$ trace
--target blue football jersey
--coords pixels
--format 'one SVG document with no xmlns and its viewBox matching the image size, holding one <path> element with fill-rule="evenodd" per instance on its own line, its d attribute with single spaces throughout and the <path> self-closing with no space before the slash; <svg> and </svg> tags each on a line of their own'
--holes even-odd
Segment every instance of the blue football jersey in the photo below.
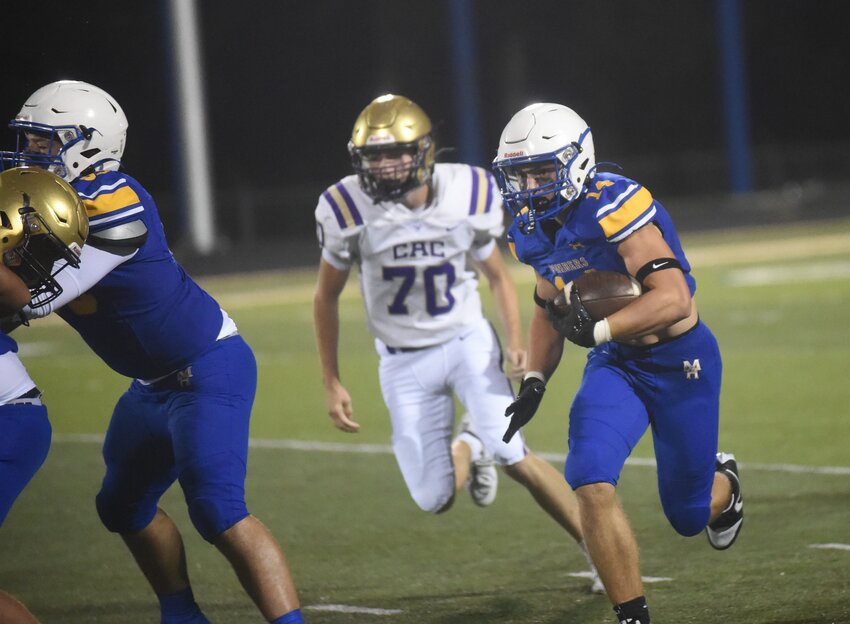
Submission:
<svg viewBox="0 0 850 624">
<path fill-rule="evenodd" d="M 554 241 L 550 236 L 545 223 L 539 223 L 532 233 L 523 235 L 513 223 L 508 232 L 509 248 L 519 261 L 534 267 L 539 274 L 560 289 L 588 270 L 606 270 L 627 273 L 624 261 L 617 251 L 618 244 L 637 229 L 649 223 L 655 223 L 680 263 L 692 296 L 696 289 L 696 283 L 690 272 L 690 267 L 669 214 L 644 186 L 623 176 L 610 173 L 596 173 L 572 208 L 567 212 L 564 224 L 554 232 Z"/>
<path fill-rule="evenodd" d="M 78 331 L 90 348 L 114 370 L 125 376 L 142 379 L 155 379 L 182 368 L 214 344 L 222 327 L 223 317 L 219 304 L 188 276 L 174 258 L 167 245 L 162 225 L 153 199 L 135 179 L 120 171 L 103 171 L 78 179 L 72 184 L 83 200 L 88 213 L 91 234 L 102 233 L 117 226 L 141 220 L 147 228 L 147 238 L 135 255 L 114 269 L 84 294 L 59 310 L 59 315 Z"/>
<path fill-rule="evenodd" d="M 0 331 L 0 355 L 4 354 L 8 352 L 17 352 L 17 344 L 11 337 L 4 333 Z"/>
</svg>

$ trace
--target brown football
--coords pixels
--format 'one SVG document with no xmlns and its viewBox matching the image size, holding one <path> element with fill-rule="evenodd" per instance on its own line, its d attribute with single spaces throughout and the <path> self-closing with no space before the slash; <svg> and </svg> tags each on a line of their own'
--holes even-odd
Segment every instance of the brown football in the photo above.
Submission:
<svg viewBox="0 0 850 624">
<path fill-rule="evenodd" d="M 634 278 L 627 274 L 611 271 L 594 271 L 586 272 L 577 278 L 573 283 L 576 287 L 586 310 L 594 321 L 599 321 L 624 307 L 638 297 L 642 292 L 641 286 Z M 552 301 L 552 305 L 559 314 L 567 314 L 569 310 L 569 288 L 559 292 Z"/>
</svg>

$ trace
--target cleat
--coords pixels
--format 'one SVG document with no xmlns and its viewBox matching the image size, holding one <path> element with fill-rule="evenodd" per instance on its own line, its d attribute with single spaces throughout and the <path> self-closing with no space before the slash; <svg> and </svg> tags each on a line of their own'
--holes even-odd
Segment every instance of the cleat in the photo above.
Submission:
<svg viewBox="0 0 850 624">
<path fill-rule="evenodd" d="M 470 448 L 480 447 L 481 451 L 478 456 L 474 457 L 470 465 L 470 477 L 467 483 L 469 493 L 473 501 L 477 506 L 484 507 L 491 505 L 496 498 L 498 482 L 498 475 L 493 457 L 484 447 L 480 439 L 471 429 L 471 423 L 468 413 L 461 418 L 458 437 L 462 439 L 467 436 L 473 438 L 478 444 L 470 444 Z"/>
<path fill-rule="evenodd" d="M 716 471 L 724 474 L 730 479 L 732 486 L 732 498 L 729 505 L 714 522 L 710 523 L 706 528 L 706 535 L 711 546 L 718 550 L 724 550 L 730 547 L 735 541 L 741 529 L 743 522 L 743 503 L 737 465 L 734 455 L 727 453 L 718 453 L 716 461 Z"/>
<path fill-rule="evenodd" d="M 474 503 L 479 506 L 484 507 L 488 506 L 494 502 L 497 492 L 498 476 L 494 461 L 482 459 L 477 461 L 472 462 L 470 469 L 470 477 L 468 485 L 468 489 L 471 497 Z"/>
<path fill-rule="evenodd" d="M 592 583 L 590 591 L 592 594 L 599 595 L 606 595 L 606 590 L 604 585 L 594 567 L 592 570 Z"/>
<path fill-rule="evenodd" d="M 602 580 L 594 569 L 593 574 L 593 583 L 590 587 L 590 593 L 599 596 L 605 596 L 605 585 L 602 584 Z"/>
</svg>

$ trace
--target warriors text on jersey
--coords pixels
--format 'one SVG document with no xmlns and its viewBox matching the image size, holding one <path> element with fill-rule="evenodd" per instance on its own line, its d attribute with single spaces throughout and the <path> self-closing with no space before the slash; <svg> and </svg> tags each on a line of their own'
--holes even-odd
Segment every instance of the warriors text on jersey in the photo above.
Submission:
<svg viewBox="0 0 850 624">
<path fill-rule="evenodd" d="M 103 171 L 76 180 L 73 185 L 83 200 L 90 220 L 90 235 L 100 235 L 103 239 L 120 238 L 109 234 L 140 220 L 147 230 L 147 237 L 134 256 L 118 266 L 80 297 L 59 310 L 59 315 L 78 331 L 89 346 L 114 370 L 126 376 L 142 379 L 154 379 L 180 369 L 213 345 L 222 329 L 223 313 L 216 301 L 196 284 L 175 260 L 167 246 L 162 226 L 153 199 L 135 179 L 120 171 Z"/>
<path fill-rule="evenodd" d="M 534 267 L 539 274 L 560 289 L 588 270 L 606 270 L 628 273 L 624 261 L 617 251 L 618 244 L 636 230 L 648 223 L 655 223 L 680 263 L 692 296 L 696 289 L 695 281 L 669 214 L 645 187 L 623 176 L 607 173 L 597 173 L 589 182 L 583 193 L 566 214 L 565 222 L 560 227 L 555 220 L 542 221 L 530 235 L 521 234 L 514 224 L 508 232 L 509 247 L 518 260 Z"/>
<path fill-rule="evenodd" d="M 491 174 L 480 168 L 457 164 L 436 164 L 430 202 L 421 209 L 411 210 L 402 204 L 393 202 L 376 203 L 362 191 L 355 176 L 348 176 L 326 190 L 320 198 L 316 210 L 318 233 L 323 258 L 337 269 L 348 270 L 354 263 L 360 267 L 360 284 L 372 333 L 387 345 L 398 347 L 421 347 L 439 344 L 451 339 L 482 316 L 477 277 L 467 265 L 467 252 L 480 261 L 488 257 L 503 229 L 501 202 Z"/>
</svg>

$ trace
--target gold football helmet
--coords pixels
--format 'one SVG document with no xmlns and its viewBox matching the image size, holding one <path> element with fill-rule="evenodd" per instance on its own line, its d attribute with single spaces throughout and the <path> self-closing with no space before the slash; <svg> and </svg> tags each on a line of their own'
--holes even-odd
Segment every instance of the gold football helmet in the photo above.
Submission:
<svg viewBox="0 0 850 624">
<path fill-rule="evenodd" d="M 88 218 L 84 205 L 74 189 L 59 176 L 39 168 L 15 168 L 0 172 L 0 250 L 4 264 L 15 272 L 29 287 L 33 301 L 31 307 L 40 307 L 53 300 L 61 294 L 62 288 L 55 279 L 56 274 L 69 265 L 78 268 L 81 249 L 88 234 Z"/>
<path fill-rule="evenodd" d="M 430 182 L 435 162 L 435 147 L 431 136 L 432 124 L 425 112 L 415 103 L 403 96 L 387 94 L 375 99 L 362 111 L 356 120 L 348 147 L 354 169 L 365 192 L 376 202 L 398 199 L 413 189 Z"/>
</svg>

